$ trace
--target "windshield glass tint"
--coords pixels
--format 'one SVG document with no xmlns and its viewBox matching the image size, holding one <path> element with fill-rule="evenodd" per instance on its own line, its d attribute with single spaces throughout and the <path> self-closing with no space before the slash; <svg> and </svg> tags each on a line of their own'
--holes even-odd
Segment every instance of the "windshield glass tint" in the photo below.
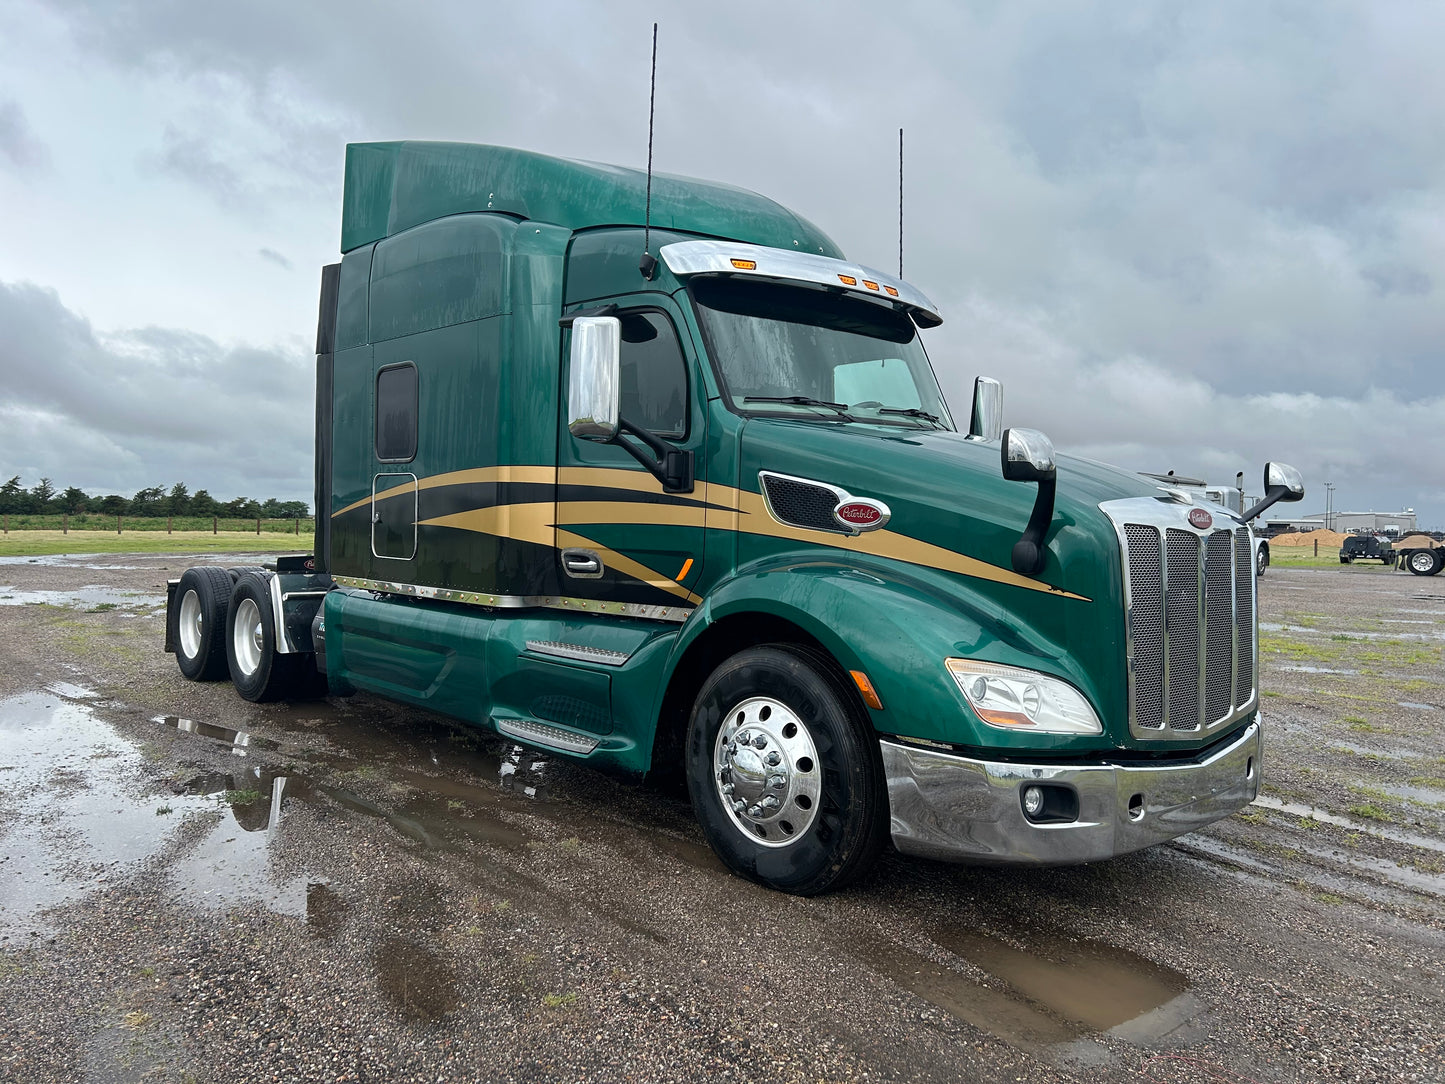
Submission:
<svg viewBox="0 0 1445 1084">
<path fill-rule="evenodd" d="M 759 401 L 793 396 L 846 406 L 848 415 L 856 419 L 912 427 L 933 425 L 925 418 L 886 412 L 909 410 L 926 412 L 953 428 L 916 331 L 909 317 L 883 304 L 817 289 L 739 279 L 697 278 L 689 287 L 712 359 L 734 408 L 746 413 L 784 413 L 797 416 L 839 417 L 832 407 Z"/>
</svg>

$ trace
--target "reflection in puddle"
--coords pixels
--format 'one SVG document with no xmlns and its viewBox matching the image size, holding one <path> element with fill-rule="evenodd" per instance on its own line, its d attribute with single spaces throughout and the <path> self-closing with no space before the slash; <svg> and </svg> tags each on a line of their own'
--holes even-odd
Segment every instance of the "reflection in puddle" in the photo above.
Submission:
<svg viewBox="0 0 1445 1084">
<path fill-rule="evenodd" d="M 1128 951 L 1101 943 L 1055 938 L 1020 947 L 970 931 L 944 931 L 935 935 L 936 943 L 983 973 L 983 977 L 948 967 L 912 950 L 890 942 L 864 944 L 863 961 L 915 994 L 975 1026 L 1024 1049 L 1063 1044 L 1087 1034 L 1109 1031 L 1134 1022 L 1129 1038 L 1137 1043 L 1153 1040 L 1181 1026 L 1197 1007 L 1190 998 L 1191 1013 L 1171 1012 L 1148 1016 L 1165 1005 L 1178 1004 L 1190 985 L 1183 975 Z"/>
<path fill-rule="evenodd" d="M 242 757 L 247 756 L 247 749 L 254 748 L 260 750 L 275 751 L 281 748 L 280 743 L 274 740 L 256 737 L 245 731 L 238 731 L 212 724 L 196 722 L 192 720 L 172 715 L 154 717 L 153 721 L 173 728 L 183 732 L 205 737 L 230 745 L 232 755 Z"/>
<path fill-rule="evenodd" d="M 422 1020 L 435 1020 L 456 1008 L 460 1001 L 455 976 L 449 966 L 428 948 L 403 938 L 395 937 L 388 940 L 376 954 L 376 966 L 381 991 L 409 1017 Z"/>
<path fill-rule="evenodd" d="M 1399 706 L 1414 710 L 1432 711 L 1439 710 L 1439 706 L 1427 703 L 1408 701 L 1398 701 Z"/>
<path fill-rule="evenodd" d="M 544 755 L 514 743 L 501 761 L 498 772 L 502 786 L 506 790 L 519 792 L 530 798 L 546 799 L 550 762 Z"/>
<path fill-rule="evenodd" d="M 312 935 L 323 940 L 333 937 L 343 927 L 348 907 L 347 902 L 327 883 L 319 881 L 309 883 L 306 888 L 306 927 Z"/>
</svg>

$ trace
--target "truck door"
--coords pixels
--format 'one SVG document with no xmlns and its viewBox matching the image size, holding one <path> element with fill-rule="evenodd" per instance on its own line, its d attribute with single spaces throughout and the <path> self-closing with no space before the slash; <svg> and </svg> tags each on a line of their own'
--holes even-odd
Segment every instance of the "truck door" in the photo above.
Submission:
<svg viewBox="0 0 1445 1084">
<path fill-rule="evenodd" d="M 601 604 L 604 610 L 643 616 L 677 616 L 678 608 L 689 609 L 701 599 L 689 588 L 702 580 L 704 528 L 703 483 L 697 483 L 692 493 L 666 494 L 660 482 L 621 447 L 574 438 L 563 423 L 559 430 L 556 536 L 562 595 Z M 705 447 L 706 412 L 697 374 L 697 353 L 678 308 L 666 295 L 631 295 L 619 300 L 622 329 L 619 415 L 681 450 L 692 450 L 699 475 Z M 564 336 L 560 402 L 566 412 L 568 336 Z M 671 613 L 654 612 L 660 606 Z"/>
</svg>

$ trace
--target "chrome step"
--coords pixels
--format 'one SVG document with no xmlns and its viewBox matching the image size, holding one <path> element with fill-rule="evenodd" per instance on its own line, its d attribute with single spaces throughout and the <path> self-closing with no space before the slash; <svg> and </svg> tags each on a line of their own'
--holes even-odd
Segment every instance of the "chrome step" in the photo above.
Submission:
<svg viewBox="0 0 1445 1084">
<path fill-rule="evenodd" d="M 493 721 L 498 731 L 503 735 L 549 748 L 576 754 L 588 754 L 597 748 L 599 740 L 551 725 L 528 719 L 494 717 Z"/>
<path fill-rule="evenodd" d="M 528 640 L 525 648 L 533 653 L 579 661 L 591 662 L 607 666 L 622 666 L 630 658 L 629 654 L 606 649 L 553 641 L 540 641 Z"/>
</svg>

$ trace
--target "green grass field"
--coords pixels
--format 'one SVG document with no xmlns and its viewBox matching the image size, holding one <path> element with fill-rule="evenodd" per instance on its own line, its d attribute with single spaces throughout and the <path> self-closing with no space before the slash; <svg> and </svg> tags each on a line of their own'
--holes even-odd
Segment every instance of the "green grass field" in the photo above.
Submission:
<svg viewBox="0 0 1445 1084">
<path fill-rule="evenodd" d="M 1392 568 L 1376 560 L 1369 560 L 1342 566 L 1339 561 L 1339 547 L 1321 544 L 1318 557 L 1314 555 L 1314 546 L 1271 546 L 1270 553 L 1271 567 L 1290 568 L 1317 567 L 1323 568 L 1330 567 L 1353 573 L 1360 572 L 1393 572 Z"/>
<path fill-rule="evenodd" d="M 167 532 L 169 528 L 176 532 L 212 532 L 213 524 L 221 534 L 237 532 L 256 534 L 257 520 L 253 518 L 213 518 L 209 516 L 157 517 L 124 516 L 120 519 L 123 533 L 142 532 Z M 10 532 L 40 530 L 61 532 L 68 519 L 59 514 L 11 514 L 4 517 L 5 529 Z M 68 516 L 69 531 L 105 532 L 115 533 L 117 525 L 116 516 L 97 513 L 82 513 Z M 306 536 L 314 531 L 314 522 L 310 517 L 299 520 L 262 518 L 259 522 L 261 534 L 273 533 Z"/>
<path fill-rule="evenodd" d="M 67 534 L 57 530 L 15 530 L 0 536 L 0 556 L 35 556 L 86 553 L 164 553 L 187 554 L 220 553 L 310 553 L 313 541 L 312 533 L 306 529 L 298 536 L 291 534 L 229 532 L 214 534 L 209 531 L 128 531 L 118 535 L 113 528 L 109 532 L 72 530 Z"/>
</svg>

